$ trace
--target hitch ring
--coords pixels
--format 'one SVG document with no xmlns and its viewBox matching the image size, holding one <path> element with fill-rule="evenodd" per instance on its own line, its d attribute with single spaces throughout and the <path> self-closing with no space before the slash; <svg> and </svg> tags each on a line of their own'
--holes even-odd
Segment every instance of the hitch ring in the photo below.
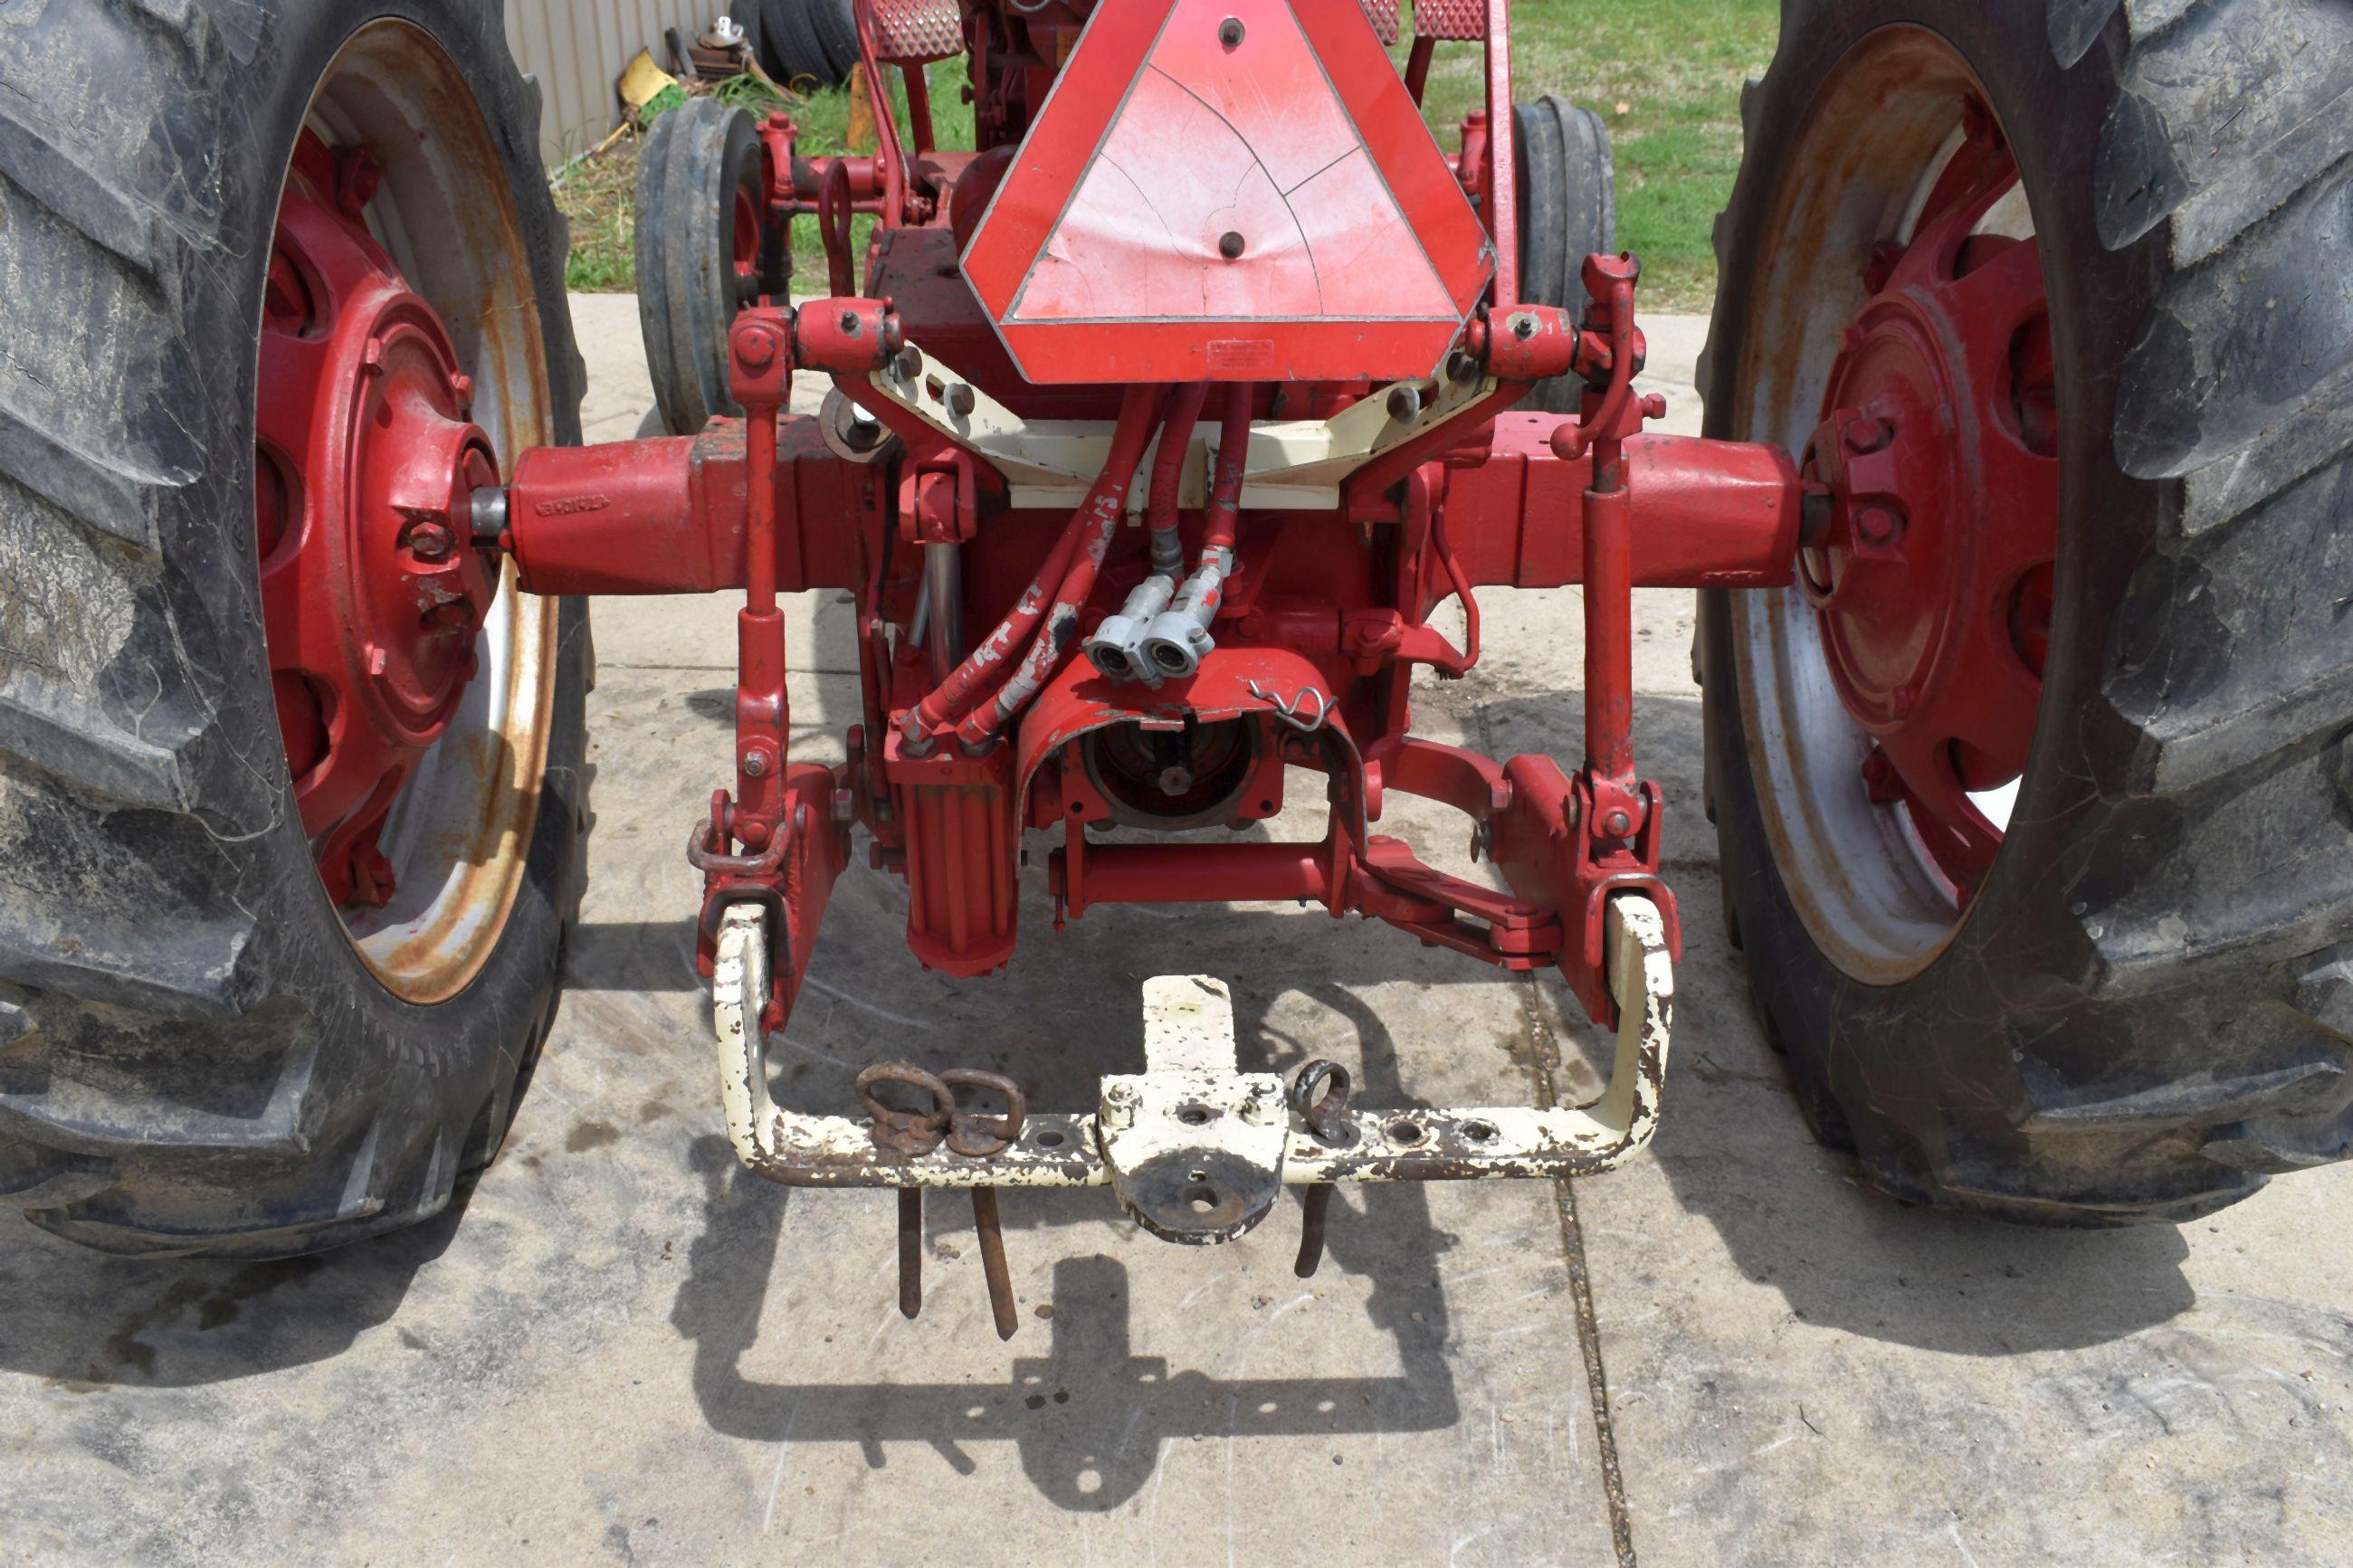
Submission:
<svg viewBox="0 0 2353 1568">
<path fill-rule="evenodd" d="M 1354 1128 L 1345 1119 L 1353 1084 L 1346 1068 L 1327 1058 L 1315 1058 L 1303 1065 L 1291 1082 L 1287 1095 L 1291 1107 L 1323 1142 L 1336 1146 L 1354 1142 Z"/>
<path fill-rule="evenodd" d="M 953 1152 L 970 1158 L 987 1158 L 999 1153 L 1020 1137 L 1027 1116 L 1026 1096 L 1015 1081 L 1005 1076 L 976 1068 L 952 1068 L 939 1075 L 941 1082 L 950 1088 L 952 1106 L 954 1088 L 972 1088 L 994 1090 L 1005 1100 L 1007 1109 L 1001 1117 L 988 1117 L 958 1110 L 951 1110 L 946 1144 Z"/>
<path fill-rule="evenodd" d="M 856 1098 L 872 1119 L 871 1136 L 877 1148 L 904 1156 L 923 1155 L 937 1147 L 956 1111 L 954 1093 L 941 1079 L 906 1061 L 876 1063 L 861 1070 L 855 1082 Z M 881 1083 L 897 1083 L 928 1093 L 934 1108 L 929 1112 L 897 1110 L 883 1104 L 873 1090 Z"/>
</svg>

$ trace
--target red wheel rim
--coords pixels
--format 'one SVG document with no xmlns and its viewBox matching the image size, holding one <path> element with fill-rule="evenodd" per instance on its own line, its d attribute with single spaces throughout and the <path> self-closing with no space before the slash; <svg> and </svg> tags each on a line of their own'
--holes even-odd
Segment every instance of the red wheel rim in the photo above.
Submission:
<svg viewBox="0 0 2353 1568">
<path fill-rule="evenodd" d="M 2038 241 L 1976 232 L 2021 180 L 2017 164 L 1989 112 L 1971 100 L 1959 145 L 1929 192 L 1907 243 L 1882 245 L 1870 266 L 1869 297 L 1847 328 L 1831 373 L 1807 467 L 1833 496 L 1828 524 L 1802 554 L 1799 583 L 1820 616 L 1822 647 L 1841 701 L 1873 742 L 1862 766 L 1872 800 L 1903 808 L 1922 849 L 1966 905 L 2002 845 L 2003 830 L 1973 798 L 2021 777 L 2039 715 L 2058 530 L 2059 474 L 2049 306 Z"/>
<path fill-rule="evenodd" d="M 257 405 L 256 514 L 265 627 L 282 740 L 305 832 L 313 843 L 322 880 L 337 904 L 383 905 L 393 893 L 393 869 L 376 843 L 387 812 L 425 752 L 445 731 L 476 668 L 475 640 L 499 584 L 497 563 L 470 542 L 470 492 L 499 483 L 491 443 L 470 418 L 471 387 L 442 321 L 370 233 L 364 217 L 379 176 L 364 149 L 336 150 L 306 130 L 289 170 L 265 289 Z"/>
</svg>

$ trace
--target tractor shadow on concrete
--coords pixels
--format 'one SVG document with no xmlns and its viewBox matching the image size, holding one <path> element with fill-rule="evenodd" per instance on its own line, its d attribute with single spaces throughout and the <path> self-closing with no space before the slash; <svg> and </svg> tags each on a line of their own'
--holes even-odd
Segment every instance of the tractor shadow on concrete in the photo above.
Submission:
<svg viewBox="0 0 2353 1568">
<path fill-rule="evenodd" d="M 975 1472 L 974 1445 L 1013 1442 L 1025 1473 L 1042 1496 L 1070 1511 L 1110 1511 L 1149 1484 L 1166 1443 L 1195 1438 L 1416 1432 L 1452 1428 L 1461 1418 L 1446 1347 L 1450 1329 L 1435 1259 L 1454 1239 L 1433 1225 L 1427 1195 L 1417 1187 L 1382 1187 L 1336 1199 L 1319 1283 L 1345 1273 L 1371 1280 L 1365 1309 L 1374 1329 L 1394 1343 L 1391 1376 L 1219 1378 L 1134 1352 L 1129 1268 L 1102 1252 L 1063 1258 L 1052 1267 L 1050 1300 L 1024 1302 L 1019 1352 L 1045 1336 L 1045 1353 L 1015 1354 L 1005 1383 L 760 1383 L 743 1374 L 771 1293 L 786 1206 L 836 1196 L 787 1191 L 742 1171 L 725 1140 L 712 1136 L 697 1144 L 693 1162 L 706 1186 L 705 1229 L 689 1251 L 690 1274 L 675 1298 L 672 1324 L 694 1344 L 693 1391 L 712 1427 L 733 1436 L 770 1443 L 856 1443 L 873 1469 L 885 1467 L 884 1443 L 927 1443 L 956 1474 Z M 1103 1219 L 1113 1199 L 1102 1190 L 1008 1194 L 1004 1218 L 1018 1267 L 1024 1238 Z M 1317 986 L 1318 996 L 1341 1009 L 1362 1035 L 1371 1093 L 1398 1103 L 1390 1044 L 1377 1019 L 1338 986 Z M 935 1263 L 944 1246 L 969 1247 L 969 1209 L 957 1194 L 937 1194 L 926 1206 L 929 1255 Z M 1266 1070 L 1285 1049 L 1277 1034 L 1246 1011 L 1236 1020 L 1245 1070 Z M 1041 1104 L 1076 1103 L 1075 1068 L 1065 1059 L 1041 1079 L 1029 1074 Z M 1289 1194 L 1263 1224 L 1281 1245 L 1297 1233 L 1298 1201 Z M 930 1268 L 929 1291 L 976 1286 L 968 1268 L 946 1281 Z M 879 1307 L 893 1287 L 888 1276 L 873 1280 Z M 1088 1091 L 1100 1064 L 1084 1066 Z M 1262 1318 L 1233 1325 L 1244 1335 Z"/>
<path fill-rule="evenodd" d="M 325 1254 L 267 1261 L 159 1260 L 104 1256 L 48 1236 L 21 1220 L 0 1225 L 0 1290 L 10 1305 L 0 1320 L 0 1365 L 53 1380 L 65 1388 L 106 1386 L 192 1387 L 316 1363 L 341 1355 L 363 1334 L 391 1321 L 420 1270 L 440 1257 L 455 1237 L 474 1182 L 461 1180 L 448 1209 L 418 1226 Z"/>
<path fill-rule="evenodd" d="M 1717 878 L 1715 832 L 1703 816 L 1701 704 L 1695 700 L 1646 694 L 1636 700 L 1638 760 L 1664 786 L 1670 816 L 1662 854 L 1680 905 L 1685 943 L 1662 1128 L 1646 1159 L 1664 1176 L 1677 1204 L 1711 1223 L 1743 1275 L 1778 1289 L 1797 1319 L 1871 1338 L 1970 1356 L 2079 1347 L 2123 1337 L 2188 1310 L 2195 1296 L 2180 1268 L 2189 1248 L 2170 1225 L 2104 1231 L 2042 1229 L 1915 1208 L 1871 1189 L 1854 1160 L 1817 1144 L 1799 1115 L 1783 1058 L 1767 1044 L 1752 1011 L 1743 957 L 1729 947 Z M 1581 696 L 1572 691 L 1488 700 L 1481 715 L 1499 755 L 1531 750 L 1575 757 Z M 1628 1184 L 1627 1199 L 1599 1191 L 1591 1205 L 1641 1203 L 1634 1171 L 1597 1180 Z M 1603 1244 L 1596 1244 L 1598 1274 L 1620 1266 Z"/>
</svg>

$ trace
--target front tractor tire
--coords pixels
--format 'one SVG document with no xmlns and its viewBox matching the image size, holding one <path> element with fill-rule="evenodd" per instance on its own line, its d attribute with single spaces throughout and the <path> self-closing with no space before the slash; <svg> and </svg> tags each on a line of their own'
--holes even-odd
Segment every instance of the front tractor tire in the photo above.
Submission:
<svg viewBox="0 0 2353 1568">
<path fill-rule="evenodd" d="M 2063 1224 L 2187 1218 L 2249 1194 L 2269 1175 L 2344 1158 L 2353 1135 L 2353 11 L 2299 0 L 2201 0 L 2161 8 L 2041 0 L 1788 0 L 1775 64 L 1743 97 L 1746 157 L 1716 236 L 1722 289 L 1701 374 L 1709 437 L 1783 442 L 1834 497 L 1788 590 L 1704 595 L 1699 619 L 1709 786 L 1731 929 L 1810 1122 L 1902 1198 Z"/>
<path fill-rule="evenodd" d="M 1514 179 L 1517 189 L 1519 289 L 1525 301 L 1565 309 L 1573 321 L 1581 321 L 1589 303 L 1583 288 L 1582 265 L 1589 255 L 1616 252 L 1616 193 L 1613 154 L 1606 125 L 1595 111 L 1549 95 L 1514 107 Z M 1539 382 L 1519 405 L 1525 409 L 1558 413 L 1575 412 L 1584 385 L 1581 378 L 1564 374 Z"/>
<path fill-rule="evenodd" d="M 782 303 L 788 290 L 790 265 L 783 226 L 767 219 L 767 169 L 756 123 L 747 111 L 700 97 L 662 113 L 645 136 L 636 189 L 635 255 L 641 331 L 662 426 L 673 436 L 697 435 L 713 416 L 744 415 L 729 388 L 729 324 L 742 310 L 768 299 Z"/>
<path fill-rule="evenodd" d="M 576 440 L 581 381 L 560 273 L 565 241 L 535 155 L 538 93 L 513 68 L 495 5 L 423 0 L 351 7 L 280 0 L 86 1 L 0 16 L 0 1199 L 55 1233 L 111 1251 L 259 1257 L 315 1251 L 440 1212 L 462 1174 L 493 1154 L 555 1002 L 564 931 L 579 898 L 587 626 L 579 603 L 527 599 L 465 524 L 465 498 L 533 445 Z"/>
</svg>

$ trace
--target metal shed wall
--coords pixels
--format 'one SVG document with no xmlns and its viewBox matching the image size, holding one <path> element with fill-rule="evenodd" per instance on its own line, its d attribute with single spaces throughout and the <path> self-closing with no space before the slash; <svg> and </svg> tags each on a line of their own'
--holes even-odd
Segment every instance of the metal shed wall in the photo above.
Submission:
<svg viewBox="0 0 2353 1568">
<path fill-rule="evenodd" d="M 601 140 L 618 122 L 619 106 L 615 82 L 638 48 L 651 49 L 657 61 L 667 63 L 660 39 L 666 27 L 676 26 L 691 38 L 727 9 L 727 0 L 506 0 L 506 32 L 521 69 L 538 77 L 544 100 L 541 134 L 542 155 L 551 169 Z"/>
</svg>

